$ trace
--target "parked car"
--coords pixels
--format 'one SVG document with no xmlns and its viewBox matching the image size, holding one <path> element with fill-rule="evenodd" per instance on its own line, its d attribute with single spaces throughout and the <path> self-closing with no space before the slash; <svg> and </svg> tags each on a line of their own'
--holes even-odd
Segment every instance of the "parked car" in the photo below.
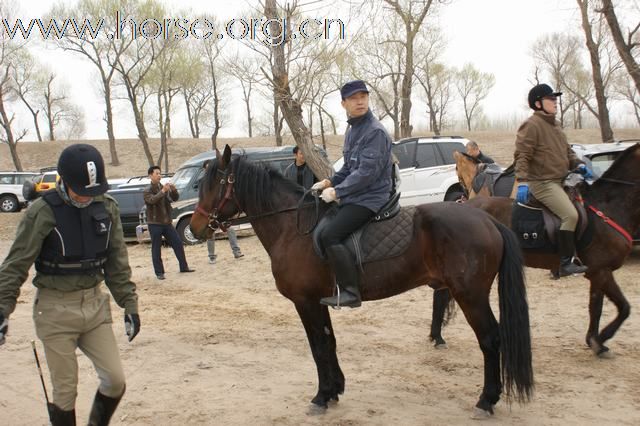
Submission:
<svg viewBox="0 0 640 426">
<path fill-rule="evenodd" d="M 0 212 L 16 212 L 21 210 L 21 208 L 25 206 L 27 201 L 23 195 L 23 185 L 27 182 L 31 181 L 39 173 L 31 172 L 14 172 L 0 172 Z"/>
<path fill-rule="evenodd" d="M 35 185 L 35 192 L 40 195 L 46 191 L 50 189 L 54 189 L 59 179 L 59 175 L 58 175 L 57 171 L 53 170 L 54 171 L 47 171 L 38 176 L 34 181 Z"/>
<path fill-rule="evenodd" d="M 184 244 L 191 245 L 201 242 L 192 235 L 189 224 L 198 199 L 198 185 L 205 172 L 202 166 L 206 160 L 215 159 L 215 151 L 208 151 L 193 157 L 182 164 L 172 177 L 171 181 L 176 187 L 180 195 L 180 199 L 172 204 L 173 223 Z M 279 147 L 265 147 L 247 148 L 237 151 L 233 155 L 244 155 L 251 161 L 261 162 L 283 173 L 287 166 L 294 161 L 293 146 L 283 146 Z M 250 223 L 243 223 L 233 226 L 235 231 L 252 228 Z M 140 230 L 141 239 L 149 236 L 144 223 Z"/>
<path fill-rule="evenodd" d="M 453 152 L 458 151 L 465 152 L 465 146 L 468 140 L 458 136 L 436 136 L 432 137 L 419 137 L 402 139 L 393 143 L 392 150 L 399 163 L 400 175 L 400 205 L 406 206 L 443 201 L 456 201 L 464 195 L 463 189 L 459 183 Z M 337 171 L 342 167 L 344 159 L 340 158 L 335 162 L 333 167 Z"/>
<path fill-rule="evenodd" d="M 592 170 L 595 179 L 599 178 L 605 172 L 624 150 L 633 145 L 640 142 L 640 139 L 633 139 L 631 140 L 623 140 L 613 143 L 591 144 L 571 144 L 572 149 L 581 160 Z M 632 236 L 634 245 L 640 245 L 640 230 L 637 230 Z"/>
<path fill-rule="evenodd" d="M 118 188 L 113 190 L 109 190 L 107 194 L 113 197 L 118 203 L 123 230 L 123 233 L 126 241 L 131 241 L 136 239 L 136 228 L 140 223 L 140 213 L 143 207 L 145 206 L 143 194 L 145 187 L 133 187 L 131 188 Z"/>
</svg>

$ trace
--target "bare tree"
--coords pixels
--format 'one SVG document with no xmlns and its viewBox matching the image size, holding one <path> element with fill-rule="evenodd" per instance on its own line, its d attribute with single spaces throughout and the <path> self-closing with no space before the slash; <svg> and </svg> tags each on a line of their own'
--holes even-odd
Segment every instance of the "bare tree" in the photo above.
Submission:
<svg viewBox="0 0 640 426">
<path fill-rule="evenodd" d="M 484 100 L 495 83 L 495 78 L 493 74 L 489 73 L 483 73 L 476 69 L 472 64 L 469 63 L 464 65 L 462 69 L 456 73 L 455 84 L 457 90 L 462 100 L 465 117 L 466 126 L 468 131 L 472 131 L 472 120 L 478 116 L 481 112 L 481 102 Z"/>
<path fill-rule="evenodd" d="M 63 94 L 68 91 L 65 85 L 57 85 L 56 80 L 57 76 L 52 72 L 50 72 L 47 77 L 41 99 L 41 107 L 43 108 L 45 115 L 49 132 L 48 140 L 52 141 L 56 141 L 55 132 L 56 126 L 65 118 L 69 107 L 69 102 L 66 95 Z"/>
<path fill-rule="evenodd" d="M 205 58 L 209 81 L 211 85 L 210 89 L 212 97 L 213 105 L 212 115 L 213 117 L 213 129 L 211 137 L 212 149 L 216 148 L 217 137 L 220 129 L 223 125 L 222 108 L 222 92 L 224 83 L 225 75 L 223 71 L 224 64 L 222 60 L 221 54 L 223 46 L 220 41 L 212 38 L 206 40 L 202 40 L 202 49 Z"/>
<path fill-rule="evenodd" d="M 42 71 L 41 66 L 25 48 L 15 59 L 14 66 L 12 70 L 12 77 L 15 87 L 15 92 L 18 97 L 27 108 L 32 116 L 37 137 L 39 142 L 43 142 L 38 117 L 41 111 L 37 104 L 37 100 L 44 91 L 45 82 L 47 78 L 46 73 Z"/>
<path fill-rule="evenodd" d="M 392 39 L 391 42 L 399 43 L 404 48 L 404 63 L 402 67 L 401 98 L 400 123 L 400 129 L 401 137 L 407 137 L 411 136 L 412 128 L 410 121 L 410 117 L 412 105 L 411 97 L 413 85 L 413 79 L 415 70 L 414 63 L 414 43 L 422 25 L 432 5 L 433 0 L 383 0 L 402 21 L 404 25 L 404 34 L 402 39 Z"/>
<path fill-rule="evenodd" d="M 640 94 L 635 85 L 635 83 L 630 76 L 620 74 L 613 84 L 613 90 L 624 100 L 628 101 L 631 105 L 633 109 L 634 116 L 638 125 L 640 125 Z"/>
<path fill-rule="evenodd" d="M 111 160 L 112 165 L 120 165 L 115 142 L 113 109 L 112 102 L 112 82 L 120 56 L 132 45 L 133 41 L 132 33 L 127 36 L 121 33 L 122 28 L 118 28 L 121 22 L 127 24 L 138 0 L 81 0 L 76 4 L 71 6 L 60 3 L 53 7 L 51 12 L 52 16 L 83 16 L 85 19 L 82 33 L 78 34 L 72 31 L 68 31 L 65 37 L 55 38 L 58 47 L 66 51 L 71 52 L 90 61 L 96 68 L 100 77 L 101 89 L 105 107 L 105 121 L 109 143 Z M 114 35 L 120 33 L 123 37 L 116 37 L 106 38 L 93 36 L 94 28 L 88 26 L 102 21 L 101 31 Z M 119 23 L 114 12 L 117 12 L 120 19 Z"/>
<path fill-rule="evenodd" d="M 251 98 L 254 87 L 264 79 L 260 70 L 261 64 L 255 57 L 241 57 L 237 54 L 227 61 L 228 70 L 238 81 L 242 90 L 243 100 L 245 107 L 247 123 L 248 136 L 251 138 L 253 135 L 253 128 L 252 124 L 253 120 L 251 104 Z"/>
<path fill-rule="evenodd" d="M 602 0 L 602 8 L 599 10 L 604 16 L 610 29 L 612 37 L 621 59 L 624 64 L 636 87 L 636 91 L 640 91 L 640 66 L 635 58 L 634 49 L 637 49 L 639 45 L 638 38 L 638 31 L 640 28 L 640 23 L 635 24 L 634 28 L 628 31 L 626 39 L 622 33 L 614 8 L 612 0 Z"/>
<path fill-rule="evenodd" d="M 601 61 L 600 58 L 600 47 L 598 42 L 594 37 L 592 25 L 592 21 L 589 15 L 589 0 L 576 0 L 580 9 L 582 26 L 585 35 L 586 45 L 590 56 L 592 76 L 594 84 L 595 94 L 597 105 L 597 111 L 596 116 L 599 122 L 602 142 L 613 142 L 614 136 L 611 126 L 607 101 Z"/>
<path fill-rule="evenodd" d="M 20 158 L 17 149 L 17 144 L 26 134 L 28 130 L 24 129 L 15 136 L 12 128 L 15 115 L 8 111 L 7 107 L 13 96 L 13 89 L 11 76 L 13 64 L 23 48 L 25 44 L 12 41 L 3 30 L 0 34 L 0 126 L 3 130 L 0 134 L 0 141 L 7 144 L 16 170 L 21 171 L 23 170 Z M 10 0 L 0 0 L 0 16 L 5 17 L 9 17 L 13 15 L 17 8 L 16 3 Z"/>
<path fill-rule="evenodd" d="M 208 120 L 211 115 L 208 108 L 213 95 L 210 89 L 211 85 L 210 78 L 207 65 L 195 43 L 200 43 L 200 41 L 195 41 L 189 48 L 185 49 L 180 52 L 185 65 L 181 67 L 184 71 L 177 75 L 185 104 L 188 122 L 190 131 L 193 138 L 200 138 L 202 122 Z"/>
<path fill-rule="evenodd" d="M 562 91 L 564 82 L 570 74 L 575 72 L 581 68 L 579 55 L 582 47 L 579 38 L 573 35 L 558 33 L 551 33 L 543 36 L 537 39 L 532 46 L 531 50 L 531 54 L 536 64 L 542 71 L 546 71 L 551 76 L 551 83 L 557 90 Z M 573 105 L 566 101 L 566 99 L 560 98 L 560 123 L 564 127 L 564 114 Z"/>
<path fill-rule="evenodd" d="M 131 107 L 140 142 L 148 162 L 149 166 L 155 165 L 153 156 L 149 146 L 149 138 L 144 119 L 144 105 L 150 94 L 145 90 L 144 83 L 155 62 L 165 46 L 156 37 L 161 29 L 156 27 L 156 34 L 151 27 L 147 33 L 140 32 L 136 34 L 123 34 L 122 37 L 131 37 L 132 43 L 123 53 L 114 58 L 108 59 L 116 61 L 110 63 L 116 70 L 126 91 L 127 98 Z M 165 16 L 165 12 L 155 0 L 150 0 L 135 9 L 132 13 L 135 16 L 160 17 Z"/>
</svg>

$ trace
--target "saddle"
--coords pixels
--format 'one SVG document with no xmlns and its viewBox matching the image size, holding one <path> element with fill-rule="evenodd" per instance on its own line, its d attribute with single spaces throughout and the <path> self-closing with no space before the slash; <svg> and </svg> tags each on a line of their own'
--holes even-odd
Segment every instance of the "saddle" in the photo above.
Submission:
<svg viewBox="0 0 640 426">
<path fill-rule="evenodd" d="M 361 269 L 363 264 L 401 255 L 405 252 L 413 237 L 413 220 L 415 208 L 411 207 L 400 208 L 399 201 L 400 194 L 396 193 L 373 217 L 367 224 L 357 230 L 346 240 L 344 244 L 354 257 Z M 337 213 L 337 208 L 334 207 L 325 214 L 319 222 L 313 233 L 313 246 L 317 255 L 326 261 L 326 255 L 319 237 Z"/>
<path fill-rule="evenodd" d="M 515 166 L 513 164 L 503 171 L 501 169 L 497 164 L 487 164 L 483 163 L 478 165 L 477 173 L 472 182 L 472 188 L 475 193 L 479 193 L 482 188 L 486 186 L 488 188 L 490 196 L 502 196 L 509 197 L 515 182 Z"/>
<path fill-rule="evenodd" d="M 527 204 L 522 204 L 514 201 L 512 213 L 511 228 L 519 238 L 522 249 L 556 253 L 558 249 L 557 236 L 562 221 L 537 199 L 531 195 Z M 589 215 L 582 202 L 579 191 L 574 182 L 567 182 L 571 179 L 571 175 L 565 182 L 564 188 L 578 213 L 578 222 L 575 234 L 578 247 L 584 247 L 589 244 L 593 235 L 592 223 L 589 219 Z"/>
</svg>

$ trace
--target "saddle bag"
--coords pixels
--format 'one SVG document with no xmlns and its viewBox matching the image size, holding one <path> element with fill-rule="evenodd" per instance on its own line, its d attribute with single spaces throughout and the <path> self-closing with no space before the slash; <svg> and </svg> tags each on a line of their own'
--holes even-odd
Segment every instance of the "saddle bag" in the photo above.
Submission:
<svg viewBox="0 0 640 426">
<path fill-rule="evenodd" d="M 512 219 L 511 228 L 517 235 L 522 249 L 541 249 L 547 247 L 549 243 L 546 233 L 542 209 L 523 205 L 518 203 L 514 203 L 512 214 Z"/>
</svg>

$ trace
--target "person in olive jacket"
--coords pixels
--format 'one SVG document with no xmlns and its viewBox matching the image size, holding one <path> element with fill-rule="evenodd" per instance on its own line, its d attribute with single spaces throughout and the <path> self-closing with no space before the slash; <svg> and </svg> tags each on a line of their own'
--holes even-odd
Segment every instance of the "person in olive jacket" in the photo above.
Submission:
<svg viewBox="0 0 640 426">
<path fill-rule="evenodd" d="M 561 277 L 585 272 L 587 267 L 573 263 L 575 248 L 574 234 L 578 221 L 578 213 L 563 188 L 563 180 L 570 170 L 576 169 L 588 178 L 592 174 L 573 152 L 559 123 L 556 119 L 558 97 L 563 94 L 555 91 L 547 84 L 538 84 L 531 89 L 528 96 L 529 107 L 535 111 L 518 129 L 514 151 L 515 169 L 518 186 L 516 201 L 523 203 L 527 203 L 529 191 L 542 203 L 561 219 L 560 231 L 558 235 L 558 248 L 561 259 L 559 273 Z"/>
<path fill-rule="evenodd" d="M 107 425 L 125 392 L 125 377 L 113 331 L 109 295 L 103 292 L 101 284 L 103 280 L 117 304 L 124 309 L 125 329 L 130 343 L 140 331 L 136 286 L 131 280 L 131 273 L 117 204 L 115 200 L 105 193 L 108 187 L 103 159 L 95 147 L 84 144 L 68 146 L 61 154 L 58 163 L 59 183 L 56 188 L 48 191 L 28 208 L 18 227 L 15 240 L 0 269 L 0 346 L 4 343 L 8 328 L 8 317 L 15 309 L 21 286 L 27 279 L 31 265 L 35 263 L 35 275 L 32 283 L 37 289 L 33 307 L 33 316 L 37 335 L 43 344 L 53 387 L 53 399 L 47 406 L 52 425 L 76 425 L 75 402 L 77 394 L 78 372 L 76 349 L 80 349 L 92 361 L 100 381 L 90 414 L 89 425 Z"/>
<path fill-rule="evenodd" d="M 163 236 L 172 248 L 179 263 L 180 272 L 194 272 L 194 270 L 189 268 L 186 258 L 182 241 L 172 224 L 172 210 L 171 203 L 178 200 L 179 194 L 174 185 L 170 183 L 161 184 L 161 170 L 159 166 L 153 166 L 148 169 L 148 173 L 151 183 L 144 191 L 144 199 L 146 206 L 147 223 L 151 239 L 152 249 L 152 260 L 155 273 L 159 280 L 165 280 L 165 272 L 163 262 L 161 256 L 161 248 Z"/>
</svg>

